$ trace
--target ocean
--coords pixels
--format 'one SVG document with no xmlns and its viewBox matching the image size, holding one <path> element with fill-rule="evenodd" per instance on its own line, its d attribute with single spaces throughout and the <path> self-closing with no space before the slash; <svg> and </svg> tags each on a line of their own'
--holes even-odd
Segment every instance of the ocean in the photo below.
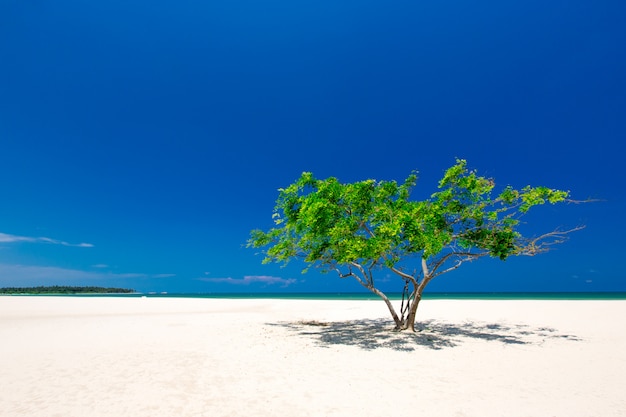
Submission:
<svg viewBox="0 0 626 417">
<path fill-rule="evenodd" d="M 378 296 L 367 292 L 349 293 L 297 293 L 275 292 L 240 292 L 236 293 L 141 293 L 119 294 L 64 294 L 56 296 L 81 297 L 127 297 L 172 298 L 205 298 L 228 299 L 284 299 L 307 300 L 381 300 Z M 488 300 L 626 300 L 626 292 L 428 292 L 423 295 L 423 300 L 444 299 L 461 300 L 465 299 Z M 399 300 L 403 297 L 401 293 L 387 293 L 388 297 L 393 300 Z M 55 296 L 54 294 L 36 295 L 37 296 Z"/>
</svg>

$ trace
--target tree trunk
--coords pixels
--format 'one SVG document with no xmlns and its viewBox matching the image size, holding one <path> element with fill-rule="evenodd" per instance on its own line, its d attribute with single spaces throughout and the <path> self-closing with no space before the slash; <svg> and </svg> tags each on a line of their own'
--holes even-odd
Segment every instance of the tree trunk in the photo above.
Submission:
<svg viewBox="0 0 626 417">
<path fill-rule="evenodd" d="M 383 299 L 387 306 L 390 312 L 395 323 L 395 331 L 403 330 L 405 328 L 403 323 L 398 316 L 391 302 L 387 296 L 381 291 L 373 287 L 369 287 L 369 290 Z"/>
<path fill-rule="evenodd" d="M 408 329 L 415 332 L 415 322 L 417 309 L 422 297 L 423 292 L 426 286 L 433 278 L 433 276 L 429 274 L 424 262 L 424 274 L 425 276 L 421 283 L 416 287 L 414 294 L 414 298 L 412 304 L 410 305 L 409 312 L 404 329 Z"/>
<path fill-rule="evenodd" d="M 422 296 L 421 291 L 417 291 L 413 300 L 410 306 L 409 313 L 406 320 L 404 327 L 405 331 L 407 329 L 411 331 L 415 332 L 415 322 L 417 309 Z"/>
</svg>

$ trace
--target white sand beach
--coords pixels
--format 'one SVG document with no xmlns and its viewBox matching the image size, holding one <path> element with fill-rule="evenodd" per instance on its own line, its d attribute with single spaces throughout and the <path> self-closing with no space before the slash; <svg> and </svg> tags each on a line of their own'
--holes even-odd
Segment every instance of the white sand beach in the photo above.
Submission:
<svg viewBox="0 0 626 417">
<path fill-rule="evenodd" d="M 0 416 L 58 417 L 291 416 L 531 416 L 626 416 L 626 301 L 424 300 L 418 313 L 422 331 L 414 334 L 390 332 L 392 327 L 385 305 L 380 301 L 314 301 L 310 300 L 68 297 L 0 297 Z"/>
</svg>

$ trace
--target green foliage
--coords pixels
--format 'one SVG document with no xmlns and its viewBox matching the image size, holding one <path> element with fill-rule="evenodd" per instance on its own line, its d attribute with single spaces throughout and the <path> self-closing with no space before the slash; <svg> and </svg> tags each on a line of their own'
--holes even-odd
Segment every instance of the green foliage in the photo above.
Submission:
<svg viewBox="0 0 626 417">
<path fill-rule="evenodd" d="M 0 294 L 111 294 L 132 293 L 136 292 L 132 289 L 114 288 L 110 288 L 90 286 L 38 286 L 36 287 L 12 287 L 0 288 Z"/>
<path fill-rule="evenodd" d="M 328 269 L 343 265 L 386 266 L 392 268 L 405 257 L 415 255 L 427 260 L 452 253 L 461 256 L 489 255 L 503 260 L 510 256 L 523 253 L 528 247 L 517 228 L 521 216 L 534 206 L 565 201 L 569 193 L 544 187 L 526 187 L 520 190 L 507 187 L 498 195 L 493 195 L 494 181 L 468 170 L 466 160 L 457 160 L 455 165 L 448 169 L 439 183 L 439 190 L 425 201 L 410 201 L 410 192 L 417 182 L 417 173 L 413 172 L 404 182 L 367 180 L 344 184 L 332 177 L 321 181 L 307 171 L 294 183 L 281 190 L 273 214 L 275 227 L 267 231 L 253 230 L 247 246 L 256 248 L 267 247 L 264 262 L 286 262 L 300 256 L 306 263 Z"/>
</svg>

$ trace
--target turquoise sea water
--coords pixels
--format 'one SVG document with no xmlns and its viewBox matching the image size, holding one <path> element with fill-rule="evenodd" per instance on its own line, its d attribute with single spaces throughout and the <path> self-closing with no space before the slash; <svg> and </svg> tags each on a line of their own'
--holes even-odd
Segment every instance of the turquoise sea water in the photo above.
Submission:
<svg viewBox="0 0 626 417">
<path fill-rule="evenodd" d="M 286 299 L 309 300 L 380 300 L 376 295 L 369 293 L 275 293 L 268 292 L 264 293 L 254 292 L 256 293 L 190 293 L 186 294 L 176 293 L 156 293 L 108 294 L 91 294 L 59 295 L 71 297 L 126 297 L 130 298 L 137 297 L 164 298 L 204 298 L 227 299 Z M 464 299 L 491 300 L 626 300 L 626 292 L 449 292 L 430 292 L 424 294 L 423 299 L 449 299 L 460 300 Z M 401 299 L 402 293 L 388 293 L 389 299 Z M 44 297 L 53 295 L 37 295 Z"/>
</svg>

